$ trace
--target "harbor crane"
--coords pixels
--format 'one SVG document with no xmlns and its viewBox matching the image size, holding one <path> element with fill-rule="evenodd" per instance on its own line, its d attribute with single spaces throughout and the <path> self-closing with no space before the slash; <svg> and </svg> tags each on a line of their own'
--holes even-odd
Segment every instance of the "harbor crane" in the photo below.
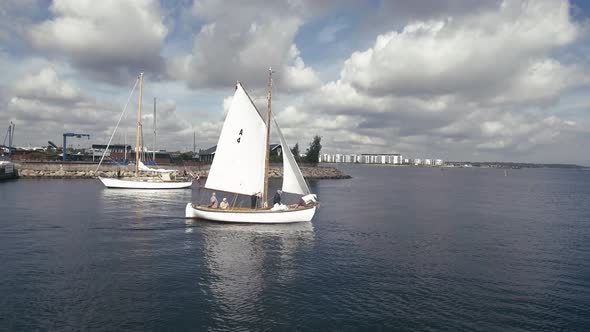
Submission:
<svg viewBox="0 0 590 332">
<path fill-rule="evenodd" d="M 15 127 L 15 124 L 11 121 L 4 139 L 3 144 L 5 146 L 7 138 L 8 140 L 8 153 L 10 154 L 12 151 L 13 139 Z"/>
<path fill-rule="evenodd" d="M 90 135 L 89 134 L 85 134 L 67 133 L 63 133 L 63 149 L 62 147 L 63 155 L 63 159 L 61 159 L 65 162 L 67 159 L 67 151 L 66 138 L 69 137 L 75 137 L 77 138 L 88 137 L 88 139 L 90 139 Z"/>
<path fill-rule="evenodd" d="M 56 151 L 59 150 L 58 146 L 51 141 L 48 141 L 49 146 L 53 147 Z"/>
</svg>

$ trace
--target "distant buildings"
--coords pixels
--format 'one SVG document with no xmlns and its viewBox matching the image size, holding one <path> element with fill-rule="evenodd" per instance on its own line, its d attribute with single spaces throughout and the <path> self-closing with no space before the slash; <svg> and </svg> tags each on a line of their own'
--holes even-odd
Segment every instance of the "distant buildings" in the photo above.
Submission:
<svg viewBox="0 0 590 332">
<path fill-rule="evenodd" d="M 194 157 L 194 158 L 203 162 L 212 162 L 216 153 L 217 145 L 214 146 L 207 149 L 200 149 L 198 153 Z M 280 144 L 273 143 L 269 145 L 270 155 L 271 159 L 274 157 L 280 157 L 282 154 L 282 148 Z"/>
<path fill-rule="evenodd" d="M 319 158 L 319 163 L 347 163 L 370 164 L 379 164 L 402 165 L 427 166 L 443 166 L 444 164 L 443 159 L 423 159 L 417 158 L 413 159 L 409 158 L 405 158 L 400 154 L 322 154 Z"/>
<path fill-rule="evenodd" d="M 111 160 L 118 161 L 122 161 L 127 160 L 129 156 L 133 153 L 131 145 L 125 144 L 112 144 L 108 146 L 108 149 L 105 154 L 105 149 L 107 148 L 107 144 L 92 144 L 92 148 L 86 151 L 91 154 L 93 159 L 101 157 L 104 153 L 106 157 L 110 157 Z"/>
<path fill-rule="evenodd" d="M 125 144 L 112 144 L 108 146 L 108 150 L 105 152 L 107 145 L 101 144 L 93 144 L 91 149 L 86 149 L 86 153 L 92 156 L 92 160 L 100 160 L 103 154 L 111 161 L 121 162 L 125 162 L 129 160 L 135 160 L 135 150 L 131 145 Z M 145 148 L 141 153 L 143 162 L 154 163 L 160 165 L 167 165 L 171 164 L 171 153 L 164 151 L 149 151 Z"/>
<path fill-rule="evenodd" d="M 403 160 L 401 154 L 359 154 L 361 155 L 353 154 L 321 154 L 319 160 L 320 163 L 352 163 L 375 164 L 388 164 L 401 165 Z"/>
</svg>

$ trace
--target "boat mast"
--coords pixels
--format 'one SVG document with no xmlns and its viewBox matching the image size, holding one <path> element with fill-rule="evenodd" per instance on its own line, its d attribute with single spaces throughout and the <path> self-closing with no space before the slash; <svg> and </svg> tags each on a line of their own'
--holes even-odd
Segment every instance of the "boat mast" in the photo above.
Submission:
<svg viewBox="0 0 590 332">
<path fill-rule="evenodd" d="M 156 149 L 157 139 L 156 124 L 157 126 L 156 119 L 156 97 L 154 97 L 154 137 L 153 156 L 153 161 L 155 165 L 155 159 Z"/>
<path fill-rule="evenodd" d="M 271 105 L 272 91 L 272 68 L 269 68 L 268 92 L 267 117 L 267 131 L 265 151 L 265 160 L 264 183 L 264 189 L 262 197 L 263 206 L 266 207 L 268 204 L 267 200 L 268 196 L 268 178 L 269 168 L 270 138 L 270 122 L 272 111 Z"/>
<path fill-rule="evenodd" d="M 141 115 L 142 97 L 143 77 L 143 73 L 140 73 L 139 79 L 140 81 L 139 91 L 138 104 L 138 118 L 137 122 L 136 141 L 136 150 L 135 167 L 135 171 L 137 177 L 139 172 L 140 149 L 140 145 L 141 125 Z"/>
<path fill-rule="evenodd" d="M 126 165 L 128 164 L 127 155 L 127 133 L 125 129 L 124 142 L 124 161 L 126 164 Z"/>
</svg>

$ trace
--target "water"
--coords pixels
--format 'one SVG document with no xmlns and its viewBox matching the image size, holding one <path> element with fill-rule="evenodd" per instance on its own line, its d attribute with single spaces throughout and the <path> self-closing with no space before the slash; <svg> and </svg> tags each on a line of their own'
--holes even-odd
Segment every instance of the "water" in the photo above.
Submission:
<svg viewBox="0 0 590 332">
<path fill-rule="evenodd" d="M 343 169 L 354 177 L 349 180 L 322 180 L 310 184 L 323 203 L 312 223 L 268 226 L 228 225 L 183 219 L 185 203 L 206 193 L 191 191 L 152 192 L 104 189 L 97 180 L 22 180 L 0 183 L 0 330 L 300 330 L 499 330 L 521 331 L 587 330 L 590 325 L 590 171 L 530 169 L 504 171 L 491 169 L 433 169 L 350 166 Z"/>
</svg>

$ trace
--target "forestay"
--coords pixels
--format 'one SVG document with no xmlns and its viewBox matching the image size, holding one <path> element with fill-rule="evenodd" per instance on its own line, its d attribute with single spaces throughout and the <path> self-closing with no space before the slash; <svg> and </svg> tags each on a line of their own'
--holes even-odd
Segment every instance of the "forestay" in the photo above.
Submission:
<svg viewBox="0 0 590 332">
<path fill-rule="evenodd" d="M 238 81 L 232 102 L 224 123 L 215 153 L 214 159 L 209 172 L 205 187 L 211 189 L 231 192 L 249 195 L 263 191 L 264 181 L 266 142 L 266 126 L 251 100 Z"/>
<path fill-rule="evenodd" d="M 283 180 L 282 191 L 304 195 L 310 194 L 310 191 L 290 149 L 289 148 L 277 122 L 273 116 L 273 120 L 281 143 L 283 159 Z"/>
</svg>

